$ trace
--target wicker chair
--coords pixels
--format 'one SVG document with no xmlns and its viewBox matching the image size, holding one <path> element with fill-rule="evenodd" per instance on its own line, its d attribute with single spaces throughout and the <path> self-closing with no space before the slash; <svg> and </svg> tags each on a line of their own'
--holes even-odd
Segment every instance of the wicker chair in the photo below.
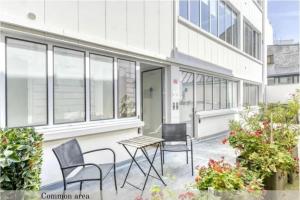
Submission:
<svg viewBox="0 0 300 200">
<path fill-rule="evenodd" d="M 193 162 L 193 147 L 192 138 L 188 135 L 186 133 L 186 124 L 184 123 L 178 123 L 176 124 L 163 124 L 162 127 L 162 137 L 164 141 L 161 146 L 161 163 L 162 175 L 163 173 L 163 165 L 165 161 L 165 157 L 164 153 L 165 151 L 172 152 L 186 152 L 186 161 L 188 165 L 188 154 L 190 151 L 191 155 L 191 161 L 192 175 L 194 175 Z M 188 145 L 188 137 L 190 141 L 190 145 Z"/>
<path fill-rule="evenodd" d="M 100 181 L 100 191 L 102 191 L 102 186 L 103 178 L 104 180 L 113 168 L 114 174 L 114 179 L 115 189 L 117 192 L 116 171 L 116 164 L 115 166 L 116 159 L 115 154 L 113 150 L 109 148 L 105 148 L 93 150 L 82 153 L 79 143 L 76 139 L 73 139 L 57 147 L 52 149 L 59 163 L 62 173 L 64 186 L 64 190 L 66 190 L 67 184 L 80 183 L 80 190 L 82 190 L 82 186 L 83 182 L 92 181 Z M 113 163 L 104 164 L 84 163 L 84 155 L 98 151 L 103 151 L 105 150 L 112 152 L 113 156 Z M 76 168 L 80 170 L 74 175 L 70 177 L 69 176 Z"/>
</svg>

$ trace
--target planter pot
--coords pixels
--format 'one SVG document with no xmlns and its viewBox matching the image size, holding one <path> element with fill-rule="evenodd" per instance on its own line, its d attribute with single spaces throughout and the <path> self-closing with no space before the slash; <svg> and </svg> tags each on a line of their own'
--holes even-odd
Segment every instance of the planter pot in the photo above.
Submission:
<svg viewBox="0 0 300 200">
<path fill-rule="evenodd" d="M 288 172 L 288 182 L 289 184 L 293 184 L 294 182 L 297 178 L 297 173 L 292 171 L 293 172 Z M 293 158 L 294 157 L 298 157 L 298 147 L 297 146 L 293 149 L 292 153 Z"/>
<path fill-rule="evenodd" d="M 268 190 L 283 190 L 287 183 L 287 172 L 279 171 L 273 174 L 269 177 L 264 180 L 265 189 Z"/>
</svg>

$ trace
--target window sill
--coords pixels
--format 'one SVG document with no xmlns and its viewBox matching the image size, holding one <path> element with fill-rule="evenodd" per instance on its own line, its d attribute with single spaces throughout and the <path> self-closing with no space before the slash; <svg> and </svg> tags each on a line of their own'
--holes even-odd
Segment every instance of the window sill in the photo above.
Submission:
<svg viewBox="0 0 300 200">
<path fill-rule="evenodd" d="M 204 111 L 198 112 L 196 113 L 197 117 L 201 119 L 208 118 L 216 117 L 221 116 L 237 114 L 240 111 L 237 108 L 235 109 L 224 109 L 218 110 Z"/>
<path fill-rule="evenodd" d="M 139 119 L 135 118 L 132 118 L 128 119 L 119 119 L 100 121 L 94 122 L 96 121 L 87 122 L 72 124 L 56 125 L 52 125 L 41 127 L 36 127 L 36 131 L 42 133 L 44 136 L 44 141 L 49 141 L 80 136 L 102 133 L 107 132 L 117 131 L 126 129 L 137 128 L 141 127 L 145 124 Z"/>
<path fill-rule="evenodd" d="M 227 43 L 227 42 L 224 41 L 210 33 L 203 30 L 199 27 L 195 25 L 186 19 L 180 16 L 178 16 L 178 22 L 185 26 L 198 32 L 220 44 L 242 55 L 248 58 L 257 63 L 262 65 L 263 63 L 262 61 L 255 58 L 249 55 L 239 48 Z"/>
</svg>

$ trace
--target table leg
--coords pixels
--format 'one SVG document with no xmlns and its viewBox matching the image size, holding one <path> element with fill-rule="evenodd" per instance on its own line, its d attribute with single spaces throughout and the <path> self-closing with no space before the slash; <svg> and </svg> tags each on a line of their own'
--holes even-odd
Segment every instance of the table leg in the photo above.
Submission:
<svg viewBox="0 0 300 200">
<path fill-rule="evenodd" d="M 144 171 L 135 159 L 136 154 L 138 150 L 138 147 L 136 150 L 133 156 L 132 155 L 128 149 L 125 145 L 123 145 L 126 150 L 132 159 L 132 162 L 135 162 L 138 167 L 145 177 L 146 175 L 146 173 Z"/>
<path fill-rule="evenodd" d="M 155 159 L 159 146 L 159 144 L 158 144 L 155 151 L 154 155 L 151 162 L 150 157 L 149 159 L 148 155 L 145 149 L 143 148 L 141 148 L 141 149 L 143 153 L 150 165 L 150 167 L 148 171 L 144 185 L 142 190 L 144 190 L 150 174 L 152 167 L 153 169 L 156 173 L 163 184 L 166 186 L 166 184 L 160 176 L 159 174 L 153 165 Z"/>
</svg>

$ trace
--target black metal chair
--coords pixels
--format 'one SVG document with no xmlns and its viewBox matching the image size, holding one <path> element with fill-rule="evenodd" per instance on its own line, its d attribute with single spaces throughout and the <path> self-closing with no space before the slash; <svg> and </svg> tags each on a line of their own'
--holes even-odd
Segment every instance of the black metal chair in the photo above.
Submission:
<svg viewBox="0 0 300 200">
<path fill-rule="evenodd" d="M 163 166 L 165 159 L 164 151 L 171 152 L 186 152 L 186 161 L 188 165 L 188 154 L 190 151 L 191 155 L 191 161 L 192 175 L 194 175 L 193 162 L 193 145 L 191 136 L 187 135 L 186 128 L 186 124 L 184 123 L 179 123 L 175 124 L 162 124 L 162 137 L 164 141 L 161 146 L 160 153 L 161 151 L 161 165 L 162 175 L 163 173 Z M 188 145 L 188 137 L 190 141 L 190 145 Z"/>
<path fill-rule="evenodd" d="M 116 171 L 116 161 L 115 152 L 109 148 L 105 148 L 97 149 L 81 153 L 82 151 L 78 142 L 76 139 L 73 139 L 57 147 L 52 149 L 59 163 L 62 173 L 64 186 L 64 190 L 66 190 L 67 184 L 80 183 L 80 190 L 82 190 L 82 186 L 83 182 L 92 181 L 100 181 L 100 191 L 102 191 L 102 182 L 113 168 L 114 173 L 114 177 L 115 189 L 117 192 Z M 112 152 L 113 156 L 113 163 L 102 164 L 86 163 L 84 161 L 84 157 L 83 155 L 91 153 L 98 151 L 103 151 L 105 150 Z M 69 176 L 76 168 L 80 170 L 74 175 L 70 177 Z"/>
</svg>

